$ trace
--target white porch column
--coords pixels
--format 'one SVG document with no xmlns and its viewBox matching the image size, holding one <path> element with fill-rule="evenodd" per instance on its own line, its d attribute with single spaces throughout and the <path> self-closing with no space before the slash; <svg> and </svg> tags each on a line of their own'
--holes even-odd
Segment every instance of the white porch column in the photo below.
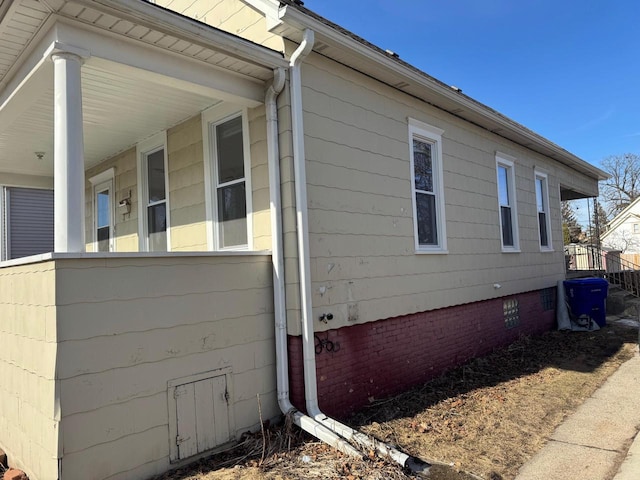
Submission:
<svg viewBox="0 0 640 480">
<path fill-rule="evenodd" d="M 85 252 L 84 185 L 84 157 L 81 76 L 82 57 L 72 53 L 61 52 L 51 54 L 54 65 L 54 219 L 54 252 Z"/>
</svg>

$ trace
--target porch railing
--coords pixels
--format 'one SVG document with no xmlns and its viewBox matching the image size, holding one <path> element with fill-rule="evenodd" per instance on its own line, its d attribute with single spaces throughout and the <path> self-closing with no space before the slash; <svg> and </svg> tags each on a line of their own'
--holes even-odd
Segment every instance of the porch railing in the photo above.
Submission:
<svg viewBox="0 0 640 480">
<path fill-rule="evenodd" d="M 616 285 L 637 297 L 640 297 L 640 265 L 633 262 L 621 256 L 620 251 L 605 250 L 595 245 L 570 244 L 564 247 L 567 272 L 584 272 L 591 275 L 600 276 L 607 279 L 610 284 Z"/>
</svg>

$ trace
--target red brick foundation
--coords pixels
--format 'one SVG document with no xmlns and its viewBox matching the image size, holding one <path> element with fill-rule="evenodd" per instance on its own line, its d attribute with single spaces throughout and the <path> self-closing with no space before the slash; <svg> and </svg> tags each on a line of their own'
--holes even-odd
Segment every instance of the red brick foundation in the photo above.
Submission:
<svg viewBox="0 0 640 480">
<path fill-rule="evenodd" d="M 429 380 L 450 368 L 512 342 L 521 335 L 539 334 L 555 326 L 555 289 L 548 289 L 546 302 L 540 290 L 507 297 L 387 319 L 318 333 L 317 337 L 333 342 L 336 351 L 330 352 L 324 348 L 316 355 L 319 403 L 322 410 L 331 416 L 344 417 L 372 401 L 392 395 Z M 288 336 L 291 397 L 294 405 L 304 410 L 304 393 L 301 337 Z M 506 328 L 502 301 L 514 298 L 518 300 L 520 321 L 516 327 Z"/>
</svg>

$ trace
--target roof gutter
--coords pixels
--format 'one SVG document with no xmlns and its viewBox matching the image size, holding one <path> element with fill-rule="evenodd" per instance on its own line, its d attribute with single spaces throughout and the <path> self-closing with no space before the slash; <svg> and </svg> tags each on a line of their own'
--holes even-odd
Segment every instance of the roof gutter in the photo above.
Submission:
<svg viewBox="0 0 640 480">
<path fill-rule="evenodd" d="M 424 88 L 441 97 L 458 104 L 464 109 L 476 114 L 506 130 L 510 131 L 523 139 L 518 143 L 526 148 L 534 150 L 533 145 L 550 153 L 539 152 L 554 159 L 559 162 L 599 180 L 604 180 L 610 177 L 605 172 L 590 164 L 545 138 L 494 110 L 459 92 L 452 89 L 447 85 L 394 58 L 388 56 L 365 44 L 306 14 L 297 8 L 289 6 L 283 6 L 279 11 L 280 19 L 287 24 L 299 30 L 312 29 L 320 35 L 357 55 L 365 58 L 395 72 L 411 82 Z M 497 135 L 495 130 L 479 125 Z M 447 112 L 457 116 L 461 116 L 452 112 Z"/>
</svg>

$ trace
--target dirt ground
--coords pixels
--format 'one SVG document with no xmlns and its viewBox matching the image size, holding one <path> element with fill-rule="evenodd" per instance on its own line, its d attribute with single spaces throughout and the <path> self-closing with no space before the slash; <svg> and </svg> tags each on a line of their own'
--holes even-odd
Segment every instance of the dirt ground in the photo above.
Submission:
<svg viewBox="0 0 640 480">
<path fill-rule="evenodd" d="M 457 480 L 479 478 L 494 480 L 512 480 L 521 466 L 538 451 L 560 422 L 571 413 L 603 383 L 637 348 L 638 328 L 613 324 L 597 332 L 550 332 L 539 337 L 524 337 L 508 347 L 474 360 L 404 394 L 372 404 L 345 422 L 379 439 L 395 445 L 405 452 L 435 464 L 426 478 L 433 480 Z M 403 479 L 418 478 L 367 451 L 362 460 L 344 456 L 288 424 L 245 436 L 237 448 L 203 460 L 191 466 L 161 476 L 156 480 L 221 480 L 382 479 Z"/>
</svg>

